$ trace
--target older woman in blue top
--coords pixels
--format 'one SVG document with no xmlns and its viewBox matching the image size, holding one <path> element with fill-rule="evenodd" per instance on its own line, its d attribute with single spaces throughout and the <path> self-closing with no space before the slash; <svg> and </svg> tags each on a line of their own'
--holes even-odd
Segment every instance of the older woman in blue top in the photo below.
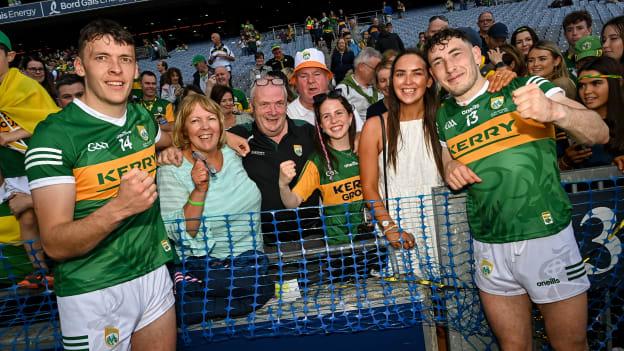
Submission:
<svg viewBox="0 0 624 351">
<path fill-rule="evenodd" d="M 239 156 L 225 145 L 224 126 L 224 117 L 218 104 L 203 95 L 189 95 L 181 103 L 175 123 L 173 136 L 174 144 L 182 149 L 183 161 L 180 167 L 170 165 L 159 167 L 157 177 L 162 216 L 165 222 L 169 236 L 173 241 L 180 260 L 175 276 L 179 312 L 183 307 L 182 324 L 198 323 L 215 316 L 231 316 L 245 314 L 262 305 L 272 296 L 273 288 L 267 276 L 268 258 L 261 252 L 263 244 L 260 232 L 260 215 L 261 195 L 256 185 L 246 174 Z M 203 315 L 203 303 L 207 304 Z"/>
</svg>

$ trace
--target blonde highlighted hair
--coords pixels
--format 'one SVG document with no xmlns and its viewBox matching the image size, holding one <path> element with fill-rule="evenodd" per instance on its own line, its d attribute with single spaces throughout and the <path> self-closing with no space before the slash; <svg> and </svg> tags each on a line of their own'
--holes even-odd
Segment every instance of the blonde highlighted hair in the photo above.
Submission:
<svg viewBox="0 0 624 351">
<path fill-rule="evenodd" d="M 204 95 L 196 94 L 190 94 L 185 97 L 179 106 L 176 116 L 172 138 L 173 138 L 173 144 L 177 147 L 185 149 L 191 144 L 185 127 L 187 119 L 190 117 L 195 107 L 198 105 L 204 110 L 208 112 L 213 113 L 217 116 L 220 128 L 220 137 L 216 148 L 221 149 L 225 144 L 224 116 L 221 110 L 220 105 Z"/>
<path fill-rule="evenodd" d="M 549 51 L 555 60 L 558 56 L 560 59 L 560 63 L 554 67 L 552 75 L 549 77 L 543 77 L 551 81 L 561 78 L 569 78 L 568 72 L 564 57 L 559 48 L 554 42 L 548 41 L 540 41 L 531 48 L 531 52 L 536 49 Z M 528 63 L 528 57 L 527 59 L 527 65 Z"/>
</svg>

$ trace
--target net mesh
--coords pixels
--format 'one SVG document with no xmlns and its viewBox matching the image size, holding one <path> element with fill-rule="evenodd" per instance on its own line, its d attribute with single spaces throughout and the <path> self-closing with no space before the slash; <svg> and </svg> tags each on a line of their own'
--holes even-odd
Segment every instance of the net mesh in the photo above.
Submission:
<svg viewBox="0 0 624 351">
<path fill-rule="evenodd" d="M 176 262 L 169 266 L 175 289 L 179 344 L 186 345 L 235 339 L 275 336 L 344 333 L 422 326 L 434 330 L 443 326 L 451 349 L 464 350 L 498 349 L 484 316 L 474 281 L 473 249 L 465 209 L 465 194 L 452 194 L 440 187 L 428 195 L 390 199 L 390 209 L 400 229 L 414 234 L 417 246 L 414 250 L 393 249 L 379 231 L 377 224 L 346 223 L 348 241 L 339 244 L 331 243 L 329 213 L 318 207 L 318 225 L 305 228 L 299 225 L 289 241 L 279 239 L 267 244 L 266 237 L 278 233 L 261 234 L 255 221 L 260 217 L 251 213 L 202 218 L 192 251 L 186 237 L 179 235 L 171 244 L 178 252 Z M 591 349 L 608 349 L 621 343 L 623 293 L 622 274 L 622 186 L 623 178 L 611 177 L 568 180 L 564 185 L 573 204 L 573 224 L 590 279 L 588 333 Z M 63 349 L 53 286 L 42 278 L 37 289 L 28 289 L 17 286 L 25 276 L 36 270 L 26 254 L 33 249 L 33 242 L 0 243 L 0 349 Z M 535 309 L 535 342 L 543 349 L 549 348 L 541 317 Z M 279 226 L 279 211 L 261 214 L 262 222 Z M 166 223 L 169 230 L 183 231 L 182 219 Z M 214 232 L 209 229 L 223 225 L 227 230 Z M 296 216 L 298 225 L 304 220 Z"/>
</svg>

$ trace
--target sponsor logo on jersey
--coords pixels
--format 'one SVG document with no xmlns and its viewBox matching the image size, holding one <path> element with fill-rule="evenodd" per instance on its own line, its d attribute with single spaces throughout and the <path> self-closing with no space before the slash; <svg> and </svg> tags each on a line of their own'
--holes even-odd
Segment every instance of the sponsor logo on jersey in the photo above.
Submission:
<svg viewBox="0 0 624 351">
<path fill-rule="evenodd" d="M 107 326 L 109 327 L 105 327 L 104 334 L 104 340 L 106 345 L 111 348 L 117 345 L 120 339 L 119 333 L 119 329 L 111 326 Z"/>
<path fill-rule="evenodd" d="M 93 164 L 74 169 L 73 172 L 76 182 L 76 201 L 87 200 L 103 200 L 111 198 L 117 195 L 118 189 L 122 176 L 133 168 L 138 168 L 147 172 L 154 176 L 157 164 L 154 145 L 150 147 L 126 156 L 97 164 Z"/>
<path fill-rule="evenodd" d="M 549 225 L 554 223 L 551 213 L 548 211 L 543 211 L 541 215 L 543 221 L 545 225 Z"/>
<path fill-rule="evenodd" d="M 535 284 L 539 287 L 541 287 L 548 286 L 558 284 L 560 283 L 560 280 L 553 277 L 549 279 L 544 281 L 540 281 Z"/>
<path fill-rule="evenodd" d="M 494 110 L 496 110 L 500 108 L 504 105 L 504 100 L 505 100 L 504 96 L 498 96 L 496 97 L 492 97 L 490 100 L 490 108 Z"/>
<path fill-rule="evenodd" d="M 527 143 L 542 139 L 550 138 L 554 139 L 554 127 L 549 125 L 530 123 L 526 122 L 517 112 L 512 112 L 495 117 L 447 140 L 446 144 L 453 157 L 463 163 L 466 164 L 485 158 L 493 154 Z"/>
<path fill-rule="evenodd" d="M 489 277 L 493 271 L 494 266 L 493 263 L 486 259 L 482 259 L 480 264 L 482 273 L 485 277 Z"/>
<path fill-rule="evenodd" d="M 104 142 L 92 142 L 87 145 L 87 150 L 90 152 L 98 151 L 99 150 L 108 149 L 109 147 L 108 143 Z"/>
<path fill-rule="evenodd" d="M 293 144 L 293 150 L 296 155 L 300 157 L 302 156 L 303 152 L 303 150 L 302 145 L 295 144 L 294 146 Z"/>
<path fill-rule="evenodd" d="M 457 126 L 457 124 L 454 120 L 450 120 L 446 122 L 444 127 L 446 131 L 447 130 L 449 129 Z"/>
<path fill-rule="evenodd" d="M 359 162 L 357 161 L 353 161 L 349 163 L 348 163 L 343 166 L 345 168 L 357 167 L 359 166 Z"/>
<path fill-rule="evenodd" d="M 149 139 L 149 134 L 143 125 L 137 125 L 137 128 L 140 136 L 144 141 L 148 141 Z"/>
<path fill-rule="evenodd" d="M 363 200 L 363 196 L 360 179 L 359 175 L 321 185 L 321 190 L 323 197 L 324 204 L 333 205 L 344 204 L 345 202 L 349 202 Z"/>
<path fill-rule="evenodd" d="M 264 156 L 265 156 L 265 152 L 263 151 L 252 150 L 250 153 L 253 155 Z"/>
</svg>

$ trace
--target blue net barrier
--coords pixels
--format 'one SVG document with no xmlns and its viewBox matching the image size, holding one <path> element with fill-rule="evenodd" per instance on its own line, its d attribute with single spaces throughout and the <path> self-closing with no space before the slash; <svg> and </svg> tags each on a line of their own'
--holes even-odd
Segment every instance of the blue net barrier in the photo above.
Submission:
<svg viewBox="0 0 624 351">
<path fill-rule="evenodd" d="M 393 249 L 381 234 L 374 219 L 367 225 L 363 220 L 362 206 L 344 206 L 340 214 L 333 208 L 324 207 L 256 213 L 248 213 L 200 218 L 199 230 L 195 237 L 184 234 L 185 221 L 181 219 L 165 223 L 178 257 L 169 267 L 174 282 L 180 347 L 243 338 L 249 339 L 274 336 L 333 334 L 404 328 L 417 326 L 430 335 L 442 334 L 451 350 L 481 350 L 498 349 L 483 313 L 474 280 L 475 267 L 472 244 L 465 208 L 465 193 L 451 193 L 445 188 L 436 188 L 429 194 L 389 200 L 389 212 L 401 230 L 409 232 L 416 238 L 416 248 L 411 250 Z M 607 168 L 562 174 L 563 184 L 573 204 L 573 225 L 592 285 L 589 294 L 588 335 L 591 349 L 608 349 L 621 344 L 623 292 L 622 275 L 623 179 L 615 169 Z M 19 288 L 18 283 L 35 269 L 27 256 L 33 249 L 33 242 L 0 243 L 0 349 L 62 349 L 58 318 L 53 287 L 44 280 L 38 289 Z M 536 309 L 534 341 L 541 349 L 550 349 L 540 316 Z M 337 239 L 337 232 L 345 234 Z"/>
</svg>

